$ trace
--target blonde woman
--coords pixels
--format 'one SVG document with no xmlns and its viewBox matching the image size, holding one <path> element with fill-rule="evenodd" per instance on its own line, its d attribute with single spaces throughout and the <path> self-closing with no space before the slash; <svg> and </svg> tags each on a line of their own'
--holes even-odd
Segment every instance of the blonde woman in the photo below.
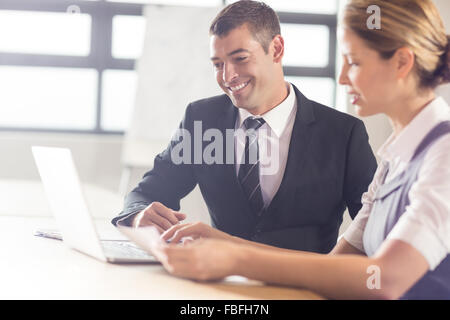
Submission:
<svg viewBox="0 0 450 320">
<path fill-rule="evenodd" d="M 362 199 L 363 207 L 335 248 L 327 255 L 285 250 L 246 241 L 226 234 L 200 223 L 177 225 L 165 232 L 162 237 L 176 241 L 186 236 L 197 239 L 184 246 L 171 245 L 160 247 L 155 251 L 168 271 L 177 276 L 202 280 L 216 279 L 235 274 L 267 282 L 307 288 L 330 298 L 450 299 L 450 108 L 443 99 L 435 95 L 434 90 L 439 84 L 450 81 L 450 66 L 449 39 L 445 32 L 442 21 L 431 0 L 351 0 L 345 8 L 339 34 L 343 50 L 344 63 L 339 80 L 340 84 L 345 85 L 358 114 L 362 117 L 382 113 L 389 117 L 394 132 L 378 152 L 382 160 L 371 184 Z M 381 29 L 368 30 L 366 22 L 368 18 L 367 9 L 370 5 L 378 5 L 381 13 Z M 379 283 L 368 281 L 371 275 L 379 275 Z"/>
</svg>

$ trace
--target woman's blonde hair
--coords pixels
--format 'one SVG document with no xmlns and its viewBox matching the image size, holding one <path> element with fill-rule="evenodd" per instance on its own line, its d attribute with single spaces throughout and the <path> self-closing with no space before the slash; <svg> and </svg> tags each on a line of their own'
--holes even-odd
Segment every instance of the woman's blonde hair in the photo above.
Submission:
<svg viewBox="0 0 450 320">
<path fill-rule="evenodd" d="M 382 58 L 388 59 L 392 57 L 398 48 L 409 47 L 415 54 L 415 71 L 419 81 L 419 88 L 434 88 L 443 83 L 450 82 L 450 36 L 446 35 L 444 25 L 437 9 L 431 0 L 349 0 L 344 10 L 343 16 L 340 22 L 344 28 L 348 28 L 361 37 L 368 47 L 378 52 Z M 370 5 L 376 5 L 380 8 L 381 18 L 381 29 L 368 29 L 367 21 L 372 14 L 366 11 Z"/>
</svg>

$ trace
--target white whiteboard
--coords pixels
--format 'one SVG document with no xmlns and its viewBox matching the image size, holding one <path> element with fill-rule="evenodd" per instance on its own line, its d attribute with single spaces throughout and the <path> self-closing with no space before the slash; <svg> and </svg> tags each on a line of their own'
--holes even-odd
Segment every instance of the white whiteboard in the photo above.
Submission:
<svg viewBox="0 0 450 320">
<path fill-rule="evenodd" d="M 134 109 L 132 113 L 130 124 L 125 136 L 122 160 L 124 164 L 135 166 L 144 166 L 152 165 L 154 157 L 166 147 L 172 135 L 178 127 L 188 104 L 193 101 L 222 93 L 216 82 L 210 57 L 209 42 L 209 30 L 210 24 L 221 8 L 217 7 L 187 7 L 150 5 L 145 8 L 144 14 L 147 21 L 143 53 L 136 66 L 138 74 L 138 82 Z"/>
</svg>

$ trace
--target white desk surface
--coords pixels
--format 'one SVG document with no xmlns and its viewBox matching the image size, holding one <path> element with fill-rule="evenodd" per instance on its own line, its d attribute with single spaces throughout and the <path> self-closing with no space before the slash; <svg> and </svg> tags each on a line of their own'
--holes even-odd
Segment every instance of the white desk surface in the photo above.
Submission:
<svg viewBox="0 0 450 320">
<path fill-rule="evenodd" d="M 117 265 L 105 263 L 68 248 L 62 241 L 33 236 L 37 228 L 53 228 L 57 227 L 48 207 L 41 181 L 13 180 L 1 180 L 0 185 L 0 299 L 164 299 L 183 300 L 188 299 L 199 300 L 222 299 L 320 299 L 321 297 L 311 292 L 292 288 L 269 286 L 257 281 L 252 281 L 239 277 L 230 277 L 221 282 L 202 283 L 173 277 L 166 272 L 161 265 Z M 110 224 L 110 219 L 116 215 L 123 201 L 117 194 L 91 185 L 85 185 L 85 195 L 97 224 L 97 229 L 102 239 L 119 239 L 124 237 Z"/>
<path fill-rule="evenodd" d="M 55 223 L 52 218 L 34 217 L 0 216 L 0 299 L 162 299 L 180 300 L 189 299 L 195 300 L 285 299 L 321 299 L 321 297 L 309 291 L 283 287 L 272 286 L 238 277 L 230 277 L 221 282 L 199 282 L 173 277 L 166 272 L 161 265 L 117 265 L 105 263 L 68 248 L 61 241 L 37 237 L 32 234 L 37 228 L 54 227 Z M 116 230 L 106 220 L 96 221 L 102 238 L 114 238 Z"/>
<path fill-rule="evenodd" d="M 0 179 L 0 215 L 17 216 L 48 217 L 52 216 L 49 207 L 47 199 L 45 195 L 43 186 L 40 180 Z M 109 219 L 117 215 L 120 211 L 123 205 L 123 197 L 111 191 L 89 184 L 83 184 L 83 191 L 91 212 L 95 218 L 100 218 Z"/>
</svg>

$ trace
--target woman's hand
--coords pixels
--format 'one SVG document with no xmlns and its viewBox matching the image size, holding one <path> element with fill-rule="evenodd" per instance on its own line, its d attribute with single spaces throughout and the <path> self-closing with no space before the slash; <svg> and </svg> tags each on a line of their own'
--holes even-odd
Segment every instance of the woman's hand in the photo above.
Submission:
<svg viewBox="0 0 450 320">
<path fill-rule="evenodd" d="M 226 233 L 221 231 L 201 222 L 191 223 L 177 224 L 173 226 L 164 232 L 161 236 L 161 238 L 172 243 L 177 243 L 187 238 L 195 239 L 204 238 L 210 238 L 228 240 L 232 241 L 234 237 Z"/>
<path fill-rule="evenodd" d="M 163 265 L 167 271 L 175 276 L 197 280 L 217 280 L 236 273 L 234 273 L 238 264 L 239 258 L 242 253 L 241 246 L 228 241 L 215 239 L 199 239 L 184 245 L 176 245 L 172 244 L 158 247 L 153 252 L 158 259 Z"/>
</svg>

